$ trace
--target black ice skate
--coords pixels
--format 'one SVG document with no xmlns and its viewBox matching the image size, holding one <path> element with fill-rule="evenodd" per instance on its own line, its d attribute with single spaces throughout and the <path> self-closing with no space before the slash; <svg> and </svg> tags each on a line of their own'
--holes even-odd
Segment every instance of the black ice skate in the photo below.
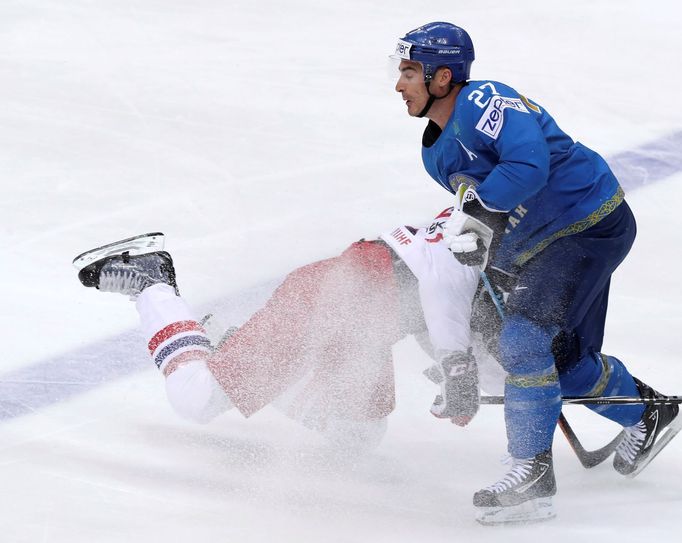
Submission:
<svg viewBox="0 0 682 543">
<path fill-rule="evenodd" d="M 624 429 L 624 437 L 616 449 L 613 465 L 616 471 L 630 478 L 634 477 L 640 473 L 682 428 L 682 418 L 678 417 L 679 411 L 679 406 L 675 404 L 659 404 L 647 406 L 640 421 L 636 424 Z M 635 378 L 642 398 L 664 398 L 666 397 Z"/>
<path fill-rule="evenodd" d="M 549 450 L 528 459 L 513 459 L 512 469 L 498 482 L 493 485 L 474 494 L 473 502 L 477 515 L 476 519 L 479 523 L 487 525 L 520 524 L 548 520 L 555 516 L 551 497 L 556 494 L 556 484 L 553 469 L 552 452 Z"/>
<path fill-rule="evenodd" d="M 149 234 L 116 242 L 84 253 L 73 260 L 76 267 L 83 265 L 78 274 L 80 282 L 87 287 L 94 287 L 105 292 L 112 292 L 124 294 L 135 298 L 146 288 L 152 285 L 161 283 L 168 284 L 178 291 L 172 259 L 167 252 L 152 250 L 159 246 L 158 238 L 151 243 L 145 243 L 150 241 L 150 236 L 161 236 L 162 247 L 162 234 Z"/>
</svg>

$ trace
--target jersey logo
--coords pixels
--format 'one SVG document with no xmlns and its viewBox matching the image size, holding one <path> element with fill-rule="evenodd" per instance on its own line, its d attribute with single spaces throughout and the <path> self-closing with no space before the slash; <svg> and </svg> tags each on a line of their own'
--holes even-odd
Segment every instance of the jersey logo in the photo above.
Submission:
<svg viewBox="0 0 682 543">
<path fill-rule="evenodd" d="M 435 221 L 442 218 L 448 218 L 451 216 L 454 209 L 454 205 L 445 209 L 434 218 Z"/>
<path fill-rule="evenodd" d="M 426 230 L 426 236 L 434 236 L 432 237 L 425 237 L 425 241 L 429 243 L 436 243 L 440 242 L 443 238 L 443 232 L 445 221 L 435 220 Z"/>
<path fill-rule="evenodd" d="M 511 98 L 499 96 L 493 96 L 478 123 L 476 129 L 496 140 L 504 124 L 504 110 L 510 108 L 528 114 L 530 113 L 520 98 Z"/>
<path fill-rule="evenodd" d="M 398 227 L 389 234 L 401 245 L 408 245 L 412 243 L 412 238 L 411 234 L 401 227 Z"/>
<path fill-rule="evenodd" d="M 477 156 L 476 154 L 468 149 L 459 138 L 456 138 L 456 139 L 467 154 L 470 160 L 473 161 Z"/>
</svg>

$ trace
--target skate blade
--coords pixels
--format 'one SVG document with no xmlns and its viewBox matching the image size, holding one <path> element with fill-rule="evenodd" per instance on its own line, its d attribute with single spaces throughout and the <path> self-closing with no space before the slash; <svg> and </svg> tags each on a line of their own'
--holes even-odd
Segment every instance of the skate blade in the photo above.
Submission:
<svg viewBox="0 0 682 543">
<path fill-rule="evenodd" d="M 662 450 L 682 429 L 682 414 L 679 414 L 661 433 L 658 437 L 646 459 L 644 459 L 632 473 L 626 475 L 627 478 L 634 478 L 645 469 L 648 465 Z"/>
<path fill-rule="evenodd" d="M 73 260 L 73 264 L 79 271 L 91 264 L 105 257 L 120 254 L 127 251 L 132 255 L 139 255 L 153 252 L 162 251 L 164 247 L 164 234 L 159 232 L 140 235 L 118 241 L 99 247 L 87 251 L 77 256 Z"/>
<path fill-rule="evenodd" d="M 527 501 L 515 506 L 497 507 L 476 507 L 476 519 L 480 524 L 488 526 L 497 526 L 526 524 L 546 521 L 553 519 L 556 515 L 553 506 L 551 497 L 546 497 Z"/>
</svg>

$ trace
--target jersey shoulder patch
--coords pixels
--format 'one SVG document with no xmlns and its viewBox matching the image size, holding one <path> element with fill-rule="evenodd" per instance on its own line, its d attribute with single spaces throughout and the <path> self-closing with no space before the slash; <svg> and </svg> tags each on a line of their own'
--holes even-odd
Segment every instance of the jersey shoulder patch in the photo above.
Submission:
<svg viewBox="0 0 682 543">
<path fill-rule="evenodd" d="M 499 95 L 495 95 L 490 98 L 486 107 L 475 128 L 493 139 L 497 139 L 504 124 L 504 110 L 508 108 L 524 113 L 529 114 L 529 111 L 521 98 L 506 97 Z"/>
</svg>

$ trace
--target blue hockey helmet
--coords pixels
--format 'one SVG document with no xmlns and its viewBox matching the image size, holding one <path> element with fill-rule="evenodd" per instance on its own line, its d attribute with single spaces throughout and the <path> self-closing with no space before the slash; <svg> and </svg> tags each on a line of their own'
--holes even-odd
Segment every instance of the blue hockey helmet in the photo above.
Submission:
<svg viewBox="0 0 682 543">
<path fill-rule="evenodd" d="M 466 81 L 469 77 L 471 64 L 475 58 L 473 43 L 468 33 L 463 29 L 453 24 L 445 22 L 431 22 L 411 31 L 398 41 L 395 54 L 391 57 L 420 62 L 423 66 L 425 82 L 429 82 L 439 67 L 447 67 L 452 71 L 453 83 Z"/>
</svg>

